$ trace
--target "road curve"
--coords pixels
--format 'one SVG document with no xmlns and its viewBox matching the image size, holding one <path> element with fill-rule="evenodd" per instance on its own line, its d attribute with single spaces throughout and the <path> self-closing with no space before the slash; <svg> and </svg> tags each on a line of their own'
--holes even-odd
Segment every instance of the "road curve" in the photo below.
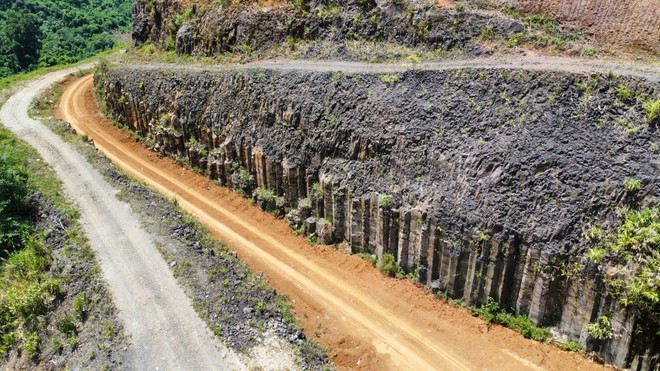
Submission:
<svg viewBox="0 0 660 371">
<path fill-rule="evenodd" d="M 288 294 L 294 303 L 298 314 L 304 317 L 303 322 L 314 323 L 311 317 L 342 341 L 370 344 L 370 349 L 363 351 L 363 358 L 369 354 L 377 359 L 367 365 L 381 369 L 458 370 L 481 369 L 556 369 L 575 368 L 590 369 L 598 366 L 574 354 L 569 354 L 549 345 L 531 342 L 503 328 L 486 329 L 480 321 L 461 311 L 442 304 L 409 282 L 384 278 L 356 257 L 345 256 L 331 249 L 310 248 L 303 239 L 295 236 L 284 223 L 247 205 L 246 201 L 201 176 L 176 165 L 171 159 L 159 157 L 136 143 L 100 115 L 92 94 L 92 77 L 88 76 L 73 83 L 61 97 L 61 116 L 79 132 L 88 135 L 99 149 L 126 171 L 169 197 L 175 197 L 181 206 L 191 212 L 253 268 L 263 272 L 275 288 Z M 353 367 L 365 367 L 360 358 Z M 330 263 L 333 259 L 342 262 L 343 266 Z"/>
<path fill-rule="evenodd" d="M 52 165 L 62 181 L 67 194 L 79 207 L 83 226 L 92 247 L 100 259 L 102 270 L 119 310 L 119 315 L 130 337 L 131 344 L 127 352 L 126 367 L 132 369 L 200 370 L 205 369 L 245 369 L 237 357 L 217 342 L 200 318 L 196 315 L 188 298 L 177 284 L 148 234 L 140 228 L 138 220 L 126 204 L 117 200 L 115 196 L 116 191 L 89 165 L 86 159 L 41 123 L 28 117 L 28 109 L 34 97 L 46 88 L 77 70 L 92 67 L 84 65 L 48 74 L 31 83 L 8 99 L 0 112 L 0 120 L 9 129 L 36 149 L 45 160 Z"/>
</svg>

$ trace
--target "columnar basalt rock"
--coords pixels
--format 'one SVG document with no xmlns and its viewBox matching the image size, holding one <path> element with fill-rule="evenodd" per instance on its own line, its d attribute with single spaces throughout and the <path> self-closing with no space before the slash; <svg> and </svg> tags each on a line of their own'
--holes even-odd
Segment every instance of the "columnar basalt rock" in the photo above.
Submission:
<svg viewBox="0 0 660 371">
<path fill-rule="evenodd" d="M 476 305 L 491 298 L 540 325 L 556 326 L 558 333 L 601 353 L 605 359 L 618 365 L 649 369 L 658 350 L 655 325 L 612 298 L 602 282 L 608 271 L 585 259 L 585 230 L 594 225 L 609 231 L 619 222 L 614 212 L 623 205 L 646 206 L 657 203 L 660 192 L 657 121 L 649 123 L 641 103 L 660 94 L 657 84 L 633 78 L 508 70 L 407 71 L 390 80 L 373 73 L 353 74 L 264 70 L 192 71 L 121 67 L 97 76 L 96 86 L 110 113 L 143 136 L 156 152 L 182 159 L 220 183 L 255 199 L 260 207 L 286 217 L 293 227 L 318 238 L 321 243 L 346 242 L 353 253 L 392 254 L 400 267 L 431 289 Z M 585 327 L 604 313 L 612 313 L 613 339 L 597 342 L 589 338 Z M 616 94 L 617 86 L 628 86 L 639 98 L 622 100 Z M 625 178 L 641 179 L 642 189 L 632 192 L 623 186 Z"/>
</svg>

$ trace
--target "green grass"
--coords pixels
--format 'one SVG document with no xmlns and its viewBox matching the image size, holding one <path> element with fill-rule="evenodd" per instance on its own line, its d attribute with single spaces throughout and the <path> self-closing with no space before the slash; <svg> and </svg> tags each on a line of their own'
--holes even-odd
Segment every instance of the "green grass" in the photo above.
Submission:
<svg viewBox="0 0 660 371">
<path fill-rule="evenodd" d="M 557 343 L 558 346 L 562 349 L 567 351 L 578 352 L 583 351 L 584 349 L 582 345 L 578 342 L 574 341 L 567 341 L 569 342 L 561 343 Z"/>
<path fill-rule="evenodd" d="M 5 260 L 0 260 L 0 355 L 5 353 L 14 346 L 19 346 L 32 356 L 38 352 L 39 342 L 34 334 L 39 328 L 39 317 L 47 313 L 50 301 L 61 292 L 61 282 L 48 274 L 52 259 L 49 251 L 43 248 L 42 236 L 32 234 L 28 215 L 24 215 L 20 222 L 25 228 L 11 250 L 6 253 Z M 20 183 L 20 188 L 24 189 L 18 200 L 22 205 L 27 195 L 38 192 L 53 200 L 54 205 L 66 215 L 77 215 L 63 198 L 59 182 L 50 168 L 40 159 L 35 150 L 6 130 L 0 127 L 0 158 L 10 152 L 12 161 L 4 161 L 4 165 L 8 165 L 22 175 L 9 179 L 12 172 L 0 172 L 0 185 L 5 186 L 11 183 Z M 0 223 L 6 223 L 7 215 L 0 214 Z"/>
<path fill-rule="evenodd" d="M 656 118 L 660 117 L 660 98 L 655 100 L 650 100 L 643 103 L 643 108 L 646 116 L 649 122 L 653 122 Z"/>
<path fill-rule="evenodd" d="M 493 298 L 488 298 L 487 303 L 477 308 L 472 308 L 471 310 L 472 314 L 482 317 L 486 323 L 498 323 L 506 327 L 508 327 L 520 333 L 526 338 L 532 339 L 538 341 L 544 342 L 550 338 L 550 332 L 547 328 L 543 328 L 536 326 L 524 315 L 514 315 L 510 314 L 502 308 L 499 305 Z"/>
</svg>

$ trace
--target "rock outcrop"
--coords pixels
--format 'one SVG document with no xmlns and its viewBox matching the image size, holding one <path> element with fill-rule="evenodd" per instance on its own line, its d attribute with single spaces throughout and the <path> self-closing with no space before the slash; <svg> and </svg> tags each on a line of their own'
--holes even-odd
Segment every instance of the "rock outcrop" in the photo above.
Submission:
<svg viewBox="0 0 660 371">
<path fill-rule="evenodd" d="M 393 254 L 399 266 L 431 289 L 473 304 L 485 303 L 490 296 L 499 303 L 529 317 L 536 325 L 555 326 L 562 338 L 578 341 L 617 365 L 647 370 L 658 361 L 657 324 L 614 299 L 604 282 L 609 270 L 585 258 L 587 242 L 583 233 L 593 226 L 609 232 L 620 222 L 616 211 L 623 206 L 642 207 L 658 204 L 660 192 L 660 173 L 658 121 L 648 121 L 641 104 L 659 95 L 658 85 L 643 80 L 601 75 L 588 76 L 550 72 L 458 69 L 447 71 L 412 70 L 396 74 L 352 74 L 263 70 L 191 71 L 121 67 L 97 75 L 96 86 L 110 113 L 144 138 L 158 152 L 182 159 L 220 183 L 254 198 L 260 207 L 286 217 L 292 226 L 326 243 L 347 243 L 353 253 Z M 585 327 L 604 314 L 611 315 L 613 338 L 603 341 L 591 339 Z M 626 189 L 625 180 L 640 180 L 640 189 Z M 622 97 L 621 86 L 636 94 Z"/>
<path fill-rule="evenodd" d="M 479 37 L 483 30 L 499 35 L 514 35 L 526 29 L 521 22 L 496 15 L 480 12 L 459 11 L 451 7 L 441 8 L 431 1 L 366 0 L 313 1 L 287 2 L 274 6 L 260 6 L 253 3 L 220 5 L 216 2 L 196 1 L 193 6 L 188 2 L 173 0 L 137 0 L 134 5 L 133 16 L 133 40 L 136 45 L 149 42 L 164 49 L 174 47 L 178 54 L 191 54 L 203 56 L 214 56 L 228 52 L 266 52 L 275 49 L 293 49 L 297 45 L 305 45 L 304 57 L 316 57 L 320 56 L 355 60 L 360 59 L 406 58 L 410 51 L 396 50 L 407 47 L 423 47 L 423 51 L 434 53 L 455 52 L 476 55 L 488 52 L 488 48 L 484 48 Z M 372 46 L 368 56 L 355 50 L 368 43 L 388 44 L 390 50 L 382 50 L 382 47 Z"/>
</svg>

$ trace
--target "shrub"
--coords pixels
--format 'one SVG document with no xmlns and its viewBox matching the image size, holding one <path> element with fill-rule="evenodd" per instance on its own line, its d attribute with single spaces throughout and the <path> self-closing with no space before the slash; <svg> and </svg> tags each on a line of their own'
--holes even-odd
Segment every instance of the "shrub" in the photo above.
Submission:
<svg viewBox="0 0 660 371">
<path fill-rule="evenodd" d="M 461 2 L 457 2 L 454 4 L 454 8 L 457 12 L 461 12 L 465 10 L 465 5 Z"/>
<path fill-rule="evenodd" d="M 260 197 L 265 200 L 272 200 L 275 196 L 275 192 L 273 189 L 258 187 L 255 192 Z"/>
<path fill-rule="evenodd" d="M 28 177 L 24 167 L 24 157 L 18 152 L 8 147 L 0 149 L 0 245 L 9 252 L 13 251 L 22 245 L 26 238 L 29 230 L 27 222 L 25 199 L 29 192 L 27 184 Z M 0 137 L 0 141 L 4 146 L 5 142 L 4 138 Z"/>
<path fill-rule="evenodd" d="M 397 264 L 396 259 L 393 254 L 389 253 L 385 253 L 382 259 L 379 264 L 379 270 L 384 274 L 390 277 L 393 277 L 400 273 L 400 269 Z"/>
<path fill-rule="evenodd" d="M 587 325 L 587 331 L 589 335 L 594 339 L 599 340 L 604 340 L 612 338 L 613 334 L 610 318 L 606 316 L 600 316 L 596 322 Z"/>
</svg>

